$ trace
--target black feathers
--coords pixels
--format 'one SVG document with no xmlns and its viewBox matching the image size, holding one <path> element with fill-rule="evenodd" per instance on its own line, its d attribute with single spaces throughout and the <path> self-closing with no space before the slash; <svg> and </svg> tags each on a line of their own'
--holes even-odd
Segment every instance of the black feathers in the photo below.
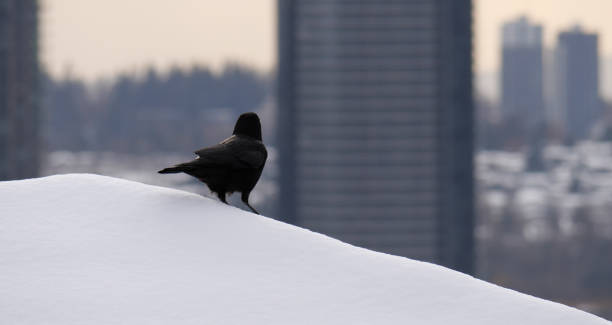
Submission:
<svg viewBox="0 0 612 325">
<path fill-rule="evenodd" d="M 257 140 L 262 141 L 261 127 L 260 121 L 257 114 L 251 112 L 245 113 L 240 116 L 236 123 L 232 135 L 244 135 L 253 138 Z"/>
<path fill-rule="evenodd" d="M 216 145 L 195 151 L 198 156 L 195 160 L 164 169 L 158 172 L 163 174 L 183 172 L 194 177 L 207 184 L 211 191 L 217 194 L 220 200 L 226 204 L 226 193 L 242 192 L 241 200 L 254 212 L 259 213 L 249 205 L 248 199 L 251 191 L 255 186 L 263 170 L 267 157 L 267 151 L 262 142 L 260 121 L 257 115 L 251 112 L 242 114 L 235 125 L 233 135 Z"/>
</svg>

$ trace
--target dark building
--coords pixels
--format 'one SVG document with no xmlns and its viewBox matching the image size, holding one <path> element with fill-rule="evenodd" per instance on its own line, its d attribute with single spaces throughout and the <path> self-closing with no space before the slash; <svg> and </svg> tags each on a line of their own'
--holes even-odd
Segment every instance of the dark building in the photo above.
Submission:
<svg viewBox="0 0 612 325">
<path fill-rule="evenodd" d="M 0 180 L 27 178 L 37 176 L 39 168 L 39 132 L 38 81 L 39 76 L 38 57 L 38 5 L 36 0 L 0 0 Z"/>
<path fill-rule="evenodd" d="M 308 0 L 278 0 L 279 21 L 278 136 L 280 172 L 280 218 L 293 223 L 369 249 L 438 263 L 468 273 L 472 273 L 473 255 L 473 137 L 471 0 L 406 0 L 402 1 Z"/>
<path fill-rule="evenodd" d="M 515 121 L 524 127 L 532 128 L 544 119 L 543 87 L 543 69 L 542 36 L 542 26 L 531 23 L 526 17 L 521 17 L 516 20 L 503 25 L 502 30 L 502 78 L 501 82 L 502 98 L 501 106 L 503 115 L 506 120 Z"/>
<path fill-rule="evenodd" d="M 601 113 L 599 93 L 598 46 L 598 34 L 584 32 L 578 25 L 571 30 L 559 34 L 555 56 L 557 86 L 554 95 L 558 99 L 557 108 L 562 119 L 565 123 L 566 129 L 571 139 L 583 139 L 588 137 L 593 125 Z"/>
</svg>

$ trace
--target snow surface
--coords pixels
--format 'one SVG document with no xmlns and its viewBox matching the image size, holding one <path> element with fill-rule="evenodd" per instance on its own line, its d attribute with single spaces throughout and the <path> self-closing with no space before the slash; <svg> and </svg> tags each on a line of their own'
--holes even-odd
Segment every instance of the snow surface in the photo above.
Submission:
<svg viewBox="0 0 612 325">
<path fill-rule="evenodd" d="M 249 213 L 194 194 L 97 175 L 75 174 L 0 183 L 0 324 L 471 324 L 611 324 L 605 320 L 579 310 L 505 289 L 439 266 L 362 249 L 313 232 Z"/>
</svg>

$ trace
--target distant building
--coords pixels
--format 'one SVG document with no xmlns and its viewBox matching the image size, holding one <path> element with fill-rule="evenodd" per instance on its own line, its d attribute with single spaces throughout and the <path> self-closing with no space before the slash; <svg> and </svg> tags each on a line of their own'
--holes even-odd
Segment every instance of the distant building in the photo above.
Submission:
<svg viewBox="0 0 612 325">
<path fill-rule="evenodd" d="M 525 17 L 521 17 L 516 20 L 504 24 L 502 28 L 502 68 L 501 89 L 502 97 L 501 108 L 505 119 L 521 123 L 525 127 L 532 128 L 544 119 L 543 82 L 543 63 L 542 40 L 542 25 L 533 24 Z"/>
<path fill-rule="evenodd" d="M 38 59 L 38 6 L 36 0 L 0 0 L 0 180 L 25 178 L 37 176 L 39 168 L 39 134 L 38 83 L 39 74 Z"/>
<path fill-rule="evenodd" d="M 468 273 L 473 272 L 473 137 L 471 0 L 393 1 L 279 0 L 279 70 L 278 89 L 280 188 L 280 217 L 287 221 L 368 249 L 435 262 Z"/>
<path fill-rule="evenodd" d="M 559 117 L 565 124 L 567 133 L 574 139 L 582 139 L 587 138 L 594 123 L 601 113 L 599 93 L 598 41 L 597 34 L 585 32 L 578 26 L 570 30 L 559 34 L 555 55 L 556 77 L 557 84 L 555 92 L 557 110 Z"/>
</svg>

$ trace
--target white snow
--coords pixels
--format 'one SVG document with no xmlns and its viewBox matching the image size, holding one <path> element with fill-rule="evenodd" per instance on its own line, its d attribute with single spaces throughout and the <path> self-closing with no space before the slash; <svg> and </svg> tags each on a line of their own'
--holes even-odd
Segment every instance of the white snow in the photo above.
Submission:
<svg viewBox="0 0 612 325">
<path fill-rule="evenodd" d="M 362 249 L 313 232 L 249 213 L 194 194 L 107 177 L 82 174 L 74 174 L 0 183 L 0 324 L 471 324 L 610 324 L 605 320 L 579 310 L 505 289 L 439 266 Z"/>
</svg>

